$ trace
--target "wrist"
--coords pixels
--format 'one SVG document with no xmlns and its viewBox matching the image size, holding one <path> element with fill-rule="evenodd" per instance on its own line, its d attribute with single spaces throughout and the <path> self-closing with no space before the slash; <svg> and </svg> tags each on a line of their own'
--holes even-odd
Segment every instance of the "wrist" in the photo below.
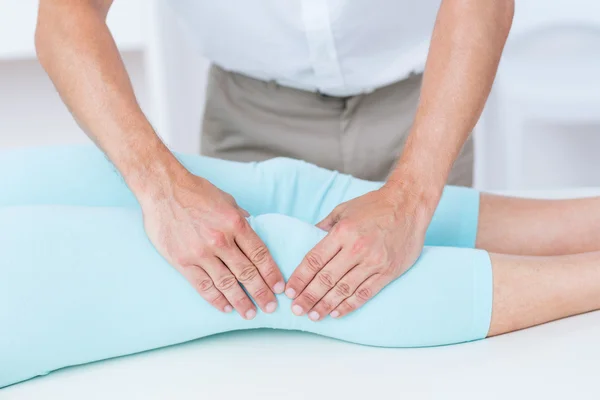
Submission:
<svg viewBox="0 0 600 400">
<path fill-rule="evenodd" d="M 187 178 L 191 174 L 164 145 L 157 137 L 158 143 L 152 143 L 142 149 L 134 151 L 129 151 L 127 157 L 121 164 L 120 170 L 128 186 L 138 200 L 141 205 L 152 202 L 163 201 L 167 198 L 172 197 L 172 193 L 177 183 Z"/>
<path fill-rule="evenodd" d="M 400 199 L 405 207 L 412 208 L 418 215 L 422 214 L 429 218 L 432 216 L 440 200 L 444 185 L 431 178 L 426 174 L 419 173 L 419 171 L 414 169 L 400 167 L 391 175 L 383 187 L 393 198 Z"/>
</svg>

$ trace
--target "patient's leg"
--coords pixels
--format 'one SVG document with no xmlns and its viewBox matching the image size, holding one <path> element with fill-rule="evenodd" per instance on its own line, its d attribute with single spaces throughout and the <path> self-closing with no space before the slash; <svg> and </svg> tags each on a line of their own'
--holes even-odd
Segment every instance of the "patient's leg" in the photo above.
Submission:
<svg viewBox="0 0 600 400">
<path fill-rule="evenodd" d="M 359 181 L 349 176 L 340 174 L 296 160 L 279 158 L 257 163 L 240 163 L 193 155 L 175 154 L 189 171 L 208 180 L 220 189 L 232 195 L 240 206 L 252 214 L 276 213 L 287 214 L 314 224 L 323 218 L 336 206 L 347 199 L 349 190 L 354 187 L 356 196 L 381 187 L 381 183 Z M 59 146 L 40 148 L 26 148 L 0 152 L 0 206 L 52 204 L 61 205 L 128 207 L 137 207 L 137 202 L 116 170 L 98 149 L 92 146 Z"/>
<path fill-rule="evenodd" d="M 258 163 L 240 163 L 193 155 L 176 154 L 187 169 L 194 174 L 205 178 L 222 190 L 232 195 L 240 206 L 253 215 L 272 213 L 286 214 L 312 224 L 319 222 L 341 203 L 382 187 L 382 183 L 361 180 L 297 160 L 278 158 Z M 137 208 L 137 202 L 115 169 L 99 150 L 92 146 L 59 146 L 40 148 L 27 148 L 0 152 L 0 206 L 31 205 L 66 205 Z M 480 198 L 475 190 L 447 186 L 426 236 L 426 244 L 439 246 L 474 247 Z"/>
<path fill-rule="evenodd" d="M 550 255 L 573 254 L 600 250 L 600 197 L 564 200 L 537 200 L 481 194 L 479 220 L 476 247 L 496 253 L 530 255 Z"/>
<path fill-rule="evenodd" d="M 492 317 L 488 337 L 517 330 L 578 314 L 600 309 L 600 252 L 548 257 L 522 256 L 490 254 L 493 267 L 493 298 Z"/>
</svg>

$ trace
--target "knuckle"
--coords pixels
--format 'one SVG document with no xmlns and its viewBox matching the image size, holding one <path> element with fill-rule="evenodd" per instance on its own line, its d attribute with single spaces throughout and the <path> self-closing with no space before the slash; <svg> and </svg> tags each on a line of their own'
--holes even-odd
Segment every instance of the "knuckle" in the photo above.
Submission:
<svg viewBox="0 0 600 400">
<path fill-rule="evenodd" d="M 264 246 L 260 246 L 250 253 L 250 261 L 256 265 L 257 264 L 261 264 L 267 261 L 269 256 L 269 254 L 268 249 Z"/>
<path fill-rule="evenodd" d="M 265 287 L 260 287 L 254 292 L 253 297 L 255 300 L 263 299 L 268 296 L 268 294 L 271 292 Z"/>
<path fill-rule="evenodd" d="M 364 237 L 359 237 L 359 238 L 355 240 L 351 248 L 351 253 L 356 255 L 362 253 L 367 247 L 368 249 L 368 240 Z"/>
<path fill-rule="evenodd" d="M 327 301 L 325 300 L 321 300 L 318 305 L 314 308 L 318 308 L 318 309 L 327 311 L 332 309 L 332 305 Z"/>
<path fill-rule="evenodd" d="M 306 256 L 306 264 L 309 271 L 313 273 L 316 273 L 322 269 L 323 263 L 322 259 L 320 255 L 314 252 L 309 252 Z"/>
<path fill-rule="evenodd" d="M 343 302 L 335 309 L 340 313 L 340 316 L 343 316 L 347 314 L 351 311 L 351 307 L 349 302 L 347 300 Z"/>
<path fill-rule="evenodd" d="M 324 286 L 329 289 L 333 287 L 334 283 L 333 284 L 333 279 L 330 273 L 323 271 L 321 271 L 317 276 L 320 283 Z"/>
<path fill-rule="evenodd" d="M 271 280 L 269 279 L 273 278 L 277 277 L 277 272 L 279 271 L 275 268 L 273 267 L 269 267 L 265 269 L 264 270 L 261 274 L 266 280 Z"/>
<path fill-rule="evenodd" d="M 202 292 L 206 292 L 212 289 L 214 285 L 212 280 L 209 278 L 205 278 L 201 279 L 198 279 L 196 283 L 199 291 Z"/>
<path fill-rule="evenodd" d="M 318 300 L 317 296 L 314 293 L 307 291 L 302 296 L 305 302 L 306 303 L 311 304 L 315 304 Z"/>
<path fill-rule="evenodd" d="M 214 248 L 222 248 L 226 247 L 228 242 L 227 239 L 226 235 L 222 232 L 215 231 L 210 234 L 208 242 L 209 245 Z"/>
<path fill-rule="evenodd" d="M 192 255 L 196 260 L 204 258 L 207 254 L 207 249 L 204 247 L 196 247 L 191 250 Z"/>
<path fill-rule="evenodd" d="M 335 225 L 336 229 L 336 233 L 342 236 L 346 236 L 347 235 L 353 231 L 353 227 L 351 222 L 349 222 L 346 220 L 341 220 Z"/>
<path fill-rule="evenodd" d="M 242 214 L 237 213 L 233 213 L 232 215 L 228 217 L 229 226 L 235 231 L 239 231 L 245 228 L 246 224 L 246 221 Z"/>
<path fill-rule="evenodd" d="M 381 251 L 377 251 L 370 255 L 368 262 L 369 262 L 369 266 L 374 267 L 380 267 L 384 265 L 387 257 L 385 253 Z"/>
<path fill-rule="evenodd" d="M 234 287 L 237 282 L 237 279 L 232 275 L 228 275 L 224 277 L 223 277 L 217 282 L 216 287 L 221 291 L 226 291 Z"/>
<path fill-rule="evenodd" d="M 295 288 L 303 288 L 307 286 L 309 282 L 309 281 L 298 275 L 297 276 L 293 276 L 289 281 L 289 285 Z"/>
<path fill-rule="evenodd" d="M 235 298 L 233 302 L 234 307 L 241 310 L 249 309 L 251 307 L 251 303 L 247 297 L 245 296 L 240 296 L 236 298 Z"/>
<path fill-rule="evenodd" d="M 193 266 L 189 264 L 189 258 L 187 255 L 181 254 L 177 254 L 172 257 L 174 264 L 186 270 L 191 268 Z"/>
<path fill-rule="evenodd" d="M 227 304 L 225 298 L 221 295 L 215 298 L 210 302 L 215 308 L 222 309 L 222 306 Z M 223 304 L 224 303 L 226 304 Z"/>
<path fill-rule="evenodd" d="M 243 283 L 252 281 L 253 280 L 258 276 L 258 272 L 257 268 L 252 265 L 248 265 L 242 269 L 238 277 L 239 281 Z"/>
<path fill-rule="evenodd" d="M 371 298 L 373 293 L 372 289 L 368 287 L 365 287 L 358 290 L 357 289 L 356 296 L 357 298 L 362 301 L 366 301 L 370 299 Z"/>
<path fill-rule="evenodd" d="M 339 282 L 335 287 L 335 291 L 337 295 L 344 297 L 348 297 L 351 293 L 351 290 L 350 285 L 345 282 Z"/>
<path fill-rule="evenodd" d="M 231 194 L 227 193 L 225 193 L 225 198 L 228 203 L 233 204 L 237 204 L 235 199 Z"/>
</svg>

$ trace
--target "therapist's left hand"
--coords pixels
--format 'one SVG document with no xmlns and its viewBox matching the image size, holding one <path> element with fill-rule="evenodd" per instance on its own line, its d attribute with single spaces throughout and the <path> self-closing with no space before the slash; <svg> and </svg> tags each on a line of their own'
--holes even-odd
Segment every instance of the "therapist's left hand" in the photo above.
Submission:
<svg viewBox="0 0 600 400">
<path fill-rule="evenodd" d="M 308 253 L 289 279 L 285 294 L 293 299 L 292 312 L 297 315 L 308 315 L 311 320 L 318 321 L 329 315 L 335 318 L 344 316 L 362 306 L 388 284 L 400 276 L 414 264 L 423 249 L 425 234 L 431 219 L 431 205 L 426 203 L 424 197 L 411 191 L 386 184 L 380 189 L 339 205 L 317 226 L 329 233 Z"/>
</svg>

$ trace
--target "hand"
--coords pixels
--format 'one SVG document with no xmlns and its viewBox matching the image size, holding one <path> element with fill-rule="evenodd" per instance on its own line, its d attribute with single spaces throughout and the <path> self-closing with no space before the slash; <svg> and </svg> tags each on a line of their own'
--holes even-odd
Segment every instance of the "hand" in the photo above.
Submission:
<svg viewBox="0 0 600 400">
<path fill-rule="evenodd" d="M 344 316 L 360 307 L 379 292 L 385 286 L 409 269 L 418 258 L 423 248 L 425 233 L 431 218 L 419 196 L 385 186 L 380 189 L 339 205 L 322 221 L 316 225 L 330 233 L 308 253 L 289 279 L 286 288 L 286 295 L 294 299 L 291 310 L 297 315 L 308 313 L 309 318 L 316 322 L 329 314 L 335 318 Z"/>
<path fill-rule="evenodd" d="M 244 218 L 250 215 L 238 206 L 232 196 L 221 191 L 205 179 L 187 173 L 170 183 L 170 187 L 161 191 L 166 192 L 141 201 L 146 233 L 160 254 L 186 278 L 204 299 L 223 312 L 231 312 L 233 308 L 245 319 L 252 319 L 256 314 L 255 306 L 239 284 L 241 283 L 263 311 L 269 313 L 275 311 L 277 304 L 274 294 L 283 292 L 284 284 L 283 277 L 264 244 Z"/>
</svg>

